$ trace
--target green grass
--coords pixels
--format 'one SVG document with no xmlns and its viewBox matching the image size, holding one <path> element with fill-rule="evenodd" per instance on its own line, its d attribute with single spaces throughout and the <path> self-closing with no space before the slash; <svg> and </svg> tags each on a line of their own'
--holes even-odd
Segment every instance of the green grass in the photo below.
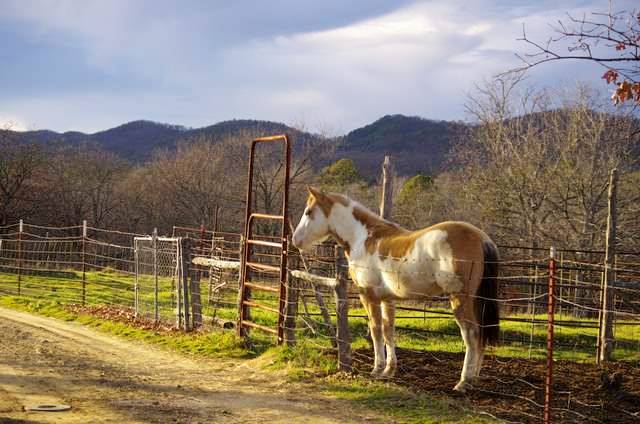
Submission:
<svg viewBox="0 0 640 424">
<path fill-rule="evenodd" d="M 484 417 L 467 409 L 464 401 L 454 401 L 444 398 L 438 398 L 420 393 L 415 393 L 405 388 L 389 383 L 383 383 L 362 378 L 355 378 L 343 379 L 339 378 L 328 379 L 323 391 L 328 395 L 354 402 L 364 407 L 386 415 L 404 423 L 479 423 L 494 422 L 494 420 Z"/>
<path fill-rule="evenodd" d="M 309 340 L 302 339 L 295 347 L 280 346 L 267 348 L 267 339 L 254 338 L 253 349 L 247 349 L 241 340 L 231 332 L 215 331 L 200 333 L 160 332 L 136 327 L 128 324 L 105 320 L 91 315 L 80 313 L 60 303 L 49 300 L 34 300 L 13 296 L 2 296 L 0 300 L 0 306 L 68 321 L 75 321 L 103 332 L 128 339 L 150 343 L 184 354 L 210 358 L 252 359 L 260 356 L 260 362 L 265 370 L 286 370 L 289 379 L 334 398 L 352 402 L 364 408 L 392 418 L 397 422 L 412 423 L 480 423 L 489 421 L 465 408 L 459 402 L 455 403 L 443 398 L 439 399 L 423 393 L 414 393 L 407 389 L 391 383 L 372 381 L 362 376 L 337 374 L 335 357 L 330 355 Z"/>
<path fill-rule="evenodd" d="M 399 348 L 428 351 L 463 352 L 464 348 L 456 322 L 450 317 L 437 314 L 406 311 L 398 311 L 396 324 L 397 342 Z M 22 275 L 21 294 L 26 297 L 55 301 L 63 304 L 82 303 L 82 273 L 71 270 L 63 270 L 41 275 Z M 544 358 L 546 354 L 546 323 L 541 323 L 501 321 L 501 326 L 503 341 L 494 352 L 499 357 Z M 86 305 L 114 304 L 134 307 L 134 276 L 108 269 L 86 273 Z M 556 358 L 577 361 L 592 361 L 595 357 L 597 329 L 555 326 Z M 631 326 L 619 321 L 615 328 L 615 337 L 618 342 L 614 355 L 614 359 L 640 360 L 640 325 Z M 161 319 L 171 322 L 175 319 L 175 298 L 174 281 L 167 277 L 158 279 L 159 314 Z M 139 289 L 139 310 L 143 316 L 153 316 L 154 280 L 148 276 L 141 276 L 138 281 Z M 299 338 L 310 338 L 314 344 L 329 348 L 330 338 L 327 330 L 315 316 L 317 334 L 313 334 L 299 319 L 297 325 Z M 203 304 L 203 314 L 236 321 L 235 293 L 227 293 L 224 299 L 226 306 L 214 310 Z M 365 338 L 367 321 L 363 318 L 350 318 L 350 325 L 354 349 L 365 347 L 369 344 Z M 276 314 L 253 307 L 251 312 L 253 322 L 276 328 Z M 0 273 L 0 291 L 16 294 L 17 275 Z M 271 295 L 256 294 L 255 301 L 277 309 L 277 299 Z M 259 346 L 273 340 L 270 336 L 263 337 L 258 331 L 253 331 L 258 351 L 265 348 Z M 556 321 L 569 320 L 578 321 L 588 324 L 597 324 L 593 319 L 580 319 L 567 315 L 557 315 Z M 510 316 L 526 320 L 546 320 L 546 315 L 540 314 L 534 316 L 521 314 Z M 367 315 L 363 308 L 351 308 L 350 315 Z M 309 313 L 319 313 L 319 307 L 312 302 L 308 302 Z M 205 284 L 201 284 L 203 302 L 207 297 Z"/>
<path fill-rule="evenodd" d="M 251 344 L 248 348 L 233 332 L 212 330 L 187 334 L 179 332 L 157 332 L 76 312 L 64 305 L 80 303 L 82 298 L 82 277 L 78 271 L 58 271 L 50 275 L 22 275 L 21 297 L 8 295 L 0 297 L 0 305 L 66 320 L 74 320 L 102 331 L 129 339 L 149 342 L 181 353 L 206 357 L 246 359 L 257 358 L 266 370 L 285 370 L 291 380 L 321 388 L 328 395 L 353 402 L 404 422 L 482 422 L 482 418 L 472 414 L 446 398 L 437 399 L 430 395 L 417 393 L 391 383 L 384 383 L 357 376 L 345 376 L 336 372 L 336 359 L 331 349 L 329 333 L 318 316 L 313 316 L 315 333 L 298 320 L 297 343 L 295 347 L 273 347 L 274 337 L 254 330 L 251 334 Z M 457 326 L 452 318 L 433 313 L 397 311 L 397 344 L 399 348 L 423 351 L 464 352 L 464 347 Z M 501 344 L 494 352 L 498 357 L 545 358 L 546 323 L 501 321 L 502 337 L 512 339 Z M 133 276 L 111 270 L 86 273 L 86 305 L 116 304 L 130 307 L 134 306 L 134 281 Z M 594 362 L 597 329 L 555 326 L 555 359 Z M 615 336 L 619 343 L 615 350 L 615 359 L 640 360 L 640 326 L 616 325 Z M 160 317 L 171 322 L 175 321 L 173 281 L 168 278 L 159 278 Z M 353 350 L 370 347 L 365 337 L 367 322 L 364 318 L 353 317 L 349 320 Z M 139 300 L 144 313 L 152 312 L 154 281 L 147 276 L 139 279 Z M 222 300 L 229 306 L 215 309 L 216 317 L 236 321 L 235 294 L 228 292 Z M 275 328 L 277 322 L 275 313 L 253 308 L 251 312 L 253 322 Z M 0 273 L 0 293 L 16 293 L 16 275 Z M 277 299 L 273 296 L 256 293 L 255 302 L 277 308 Z M 596 321 L 558 314 L 556 321 L 570 320 L 592 325 Z M 546 315 L 520 315 L 510 316 L 526 320 L 546 320 Z M 314 302 L 308 301 L 309 313 L 316 314 L 320 311 Z M 350 315 L 367 315 L 362 308 L 351 308 Z M 206 284 L 202 284 L 202 300 L 206 299 Z M 202 313 L 212 315 L 215 311 L 209 308 Z"/>
<path fill-rule="evenodd" d="M 215 358 L 253 358 L 262 351 L 248 350 L 242 341 L 233 332 L 219 331 L 214 331 L 187 333 L 149 330 L 125 323 L 106 320 L 92 315 L 76 312 L 59 303 L 48 300 L 40 300 L 36 301 L 12 296 L 0 297 L 0 306 L 42 315 L 67 321 L 75 321 L 109 334 L 123 337 L 130 340 L 136 340 L 155 344 L 180 353 Z"/>
</svg>

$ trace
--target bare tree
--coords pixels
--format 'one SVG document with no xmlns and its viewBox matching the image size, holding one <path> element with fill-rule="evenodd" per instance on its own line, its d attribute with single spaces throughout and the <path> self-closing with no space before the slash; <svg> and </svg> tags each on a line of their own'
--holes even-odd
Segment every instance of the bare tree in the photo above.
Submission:
<svg viewBox="0 0 640 424">
<path fill-rule="evenodd" d="M 16 221 L 21 218 L 29 218 L 37 208 L 36 204 L 39 193 L 39 174 L 45 158 L 43 146 L 18 140 L 16 134 L 8 129 L 1 129 L 0 134 L 0 225 L 6 225 L 12 221 Z"/>
<path fill-rule="evenodd" d="M 555 231 L 551 234 L 562 234 L 557 241 L 586 250 L 603 246 L 607 207 L 606 201 L 610 169 L 617 168 L 623 175 L 632 171 L 637 163 L 634 152 L 637 148 L 636 123 L 632 118 L 620 113 L 614 114 L 601 111 L 607 109 L 598 100 L 598 96 L 590 87 L 581 85 L 561 107 L 548 115 L 548 119 L 558 146 L 560 165 L 557 178 L 552 181 L 548 188 L 552 194 L 549 198 L 554 220 L 561 227 L 561 231 Z M 619 206 L 622 210 L 626 208 L 635 196 L 625 193 L 620 200 Z"/>
<path fill-rule="evenodd" d="M 554 34 L 544 42 L 533 40 L 527 36 L 523 26 L 523 35 L 520 40 L 532 47 L 533 51 L 519 55 L 525 65 L 514 70 L 518 72 L 548 62 L 571 60 L 586 61 L 601 65 L 605 70 L 602 78 L 617 87 L 612 98 L 615 103 L 629 101 L 640 105 L 640 9 L 613 11 L 613 1 L 609 1 L 609 11 L 603 12 L 595 12 L 578 17 L 568 14 L 566 20 L 560 20 L 551 28 Z"/>
<path fill-rule="evenodd" d="M 55 222 L 64 225 L 79 225 L 85 218 L 93 225 L 102 227 L 112 225 L 118 214 L 118 210 L 121 206 L 121 197 L 117 187 L 129 169 L 128 165 L 114 154 L 103 150 L 96 145 L 88 144 L 73 145 L 61 145 L 56 148 L 47 162 L 46 174 L 43 179 L 47 187 L 47 195 L 43 195 L 43 207 L 40 213 L 40 220 L 49 223 Z"/>
<path fill-rule="evenodd" d="M 518 76 L 508 75 L 506 80 L 500 79 L 482 87 L 472 96 L 468 106 L 478 122 L 471 130 L 455 153 L 462 170 L 459 174 L 460 182 L 465 194 L 461 204 L 471 201 L 475 206 L 475 214 L 467 218 L 473 222 L 484 221 L 503 242 L 522 243 L 533 248 L 542 242 L 590 249 L 602 247 L 606 212 L 606 193 L 610 168 L 618 168 L 626 181 L 635 168 L 638 148 L 637 121 L 621 112 L 614 114 L 596 100 L 598 96 L 590 88 L 583 86 L 571 91 L 568 97 L 554 96 L 548 91 L 537 92 L 516 90 L 521 81 Z M 626 184 L 627 189 L 619 204 L 622 214 L 628 217 L 627 237 L 635 238 L 638 230 L 627 210 L 635 206 L 639 189 L 634 191 L 631 184 Z"/>
<path fill-rule="evenodd" d="M 518 91 L 521 75 L 509 75 L 495 80 L 477 88 L 476 93 L 470 95 L 467 108 L 477 122 L 456 152 L 467 177 L 463 187 L 467 197 L 480 207 L 479 211 L 502 237 L 535 247 L 546 234 L 545 227 L 550 215 L 546 207 L 549 195 L 546 184 L 556 174 L 558 163 L 552 160 L 556 148 L 546 129 L 544 114 L 549 108 L 550 100 L 547 92 Z"/>
</svg>

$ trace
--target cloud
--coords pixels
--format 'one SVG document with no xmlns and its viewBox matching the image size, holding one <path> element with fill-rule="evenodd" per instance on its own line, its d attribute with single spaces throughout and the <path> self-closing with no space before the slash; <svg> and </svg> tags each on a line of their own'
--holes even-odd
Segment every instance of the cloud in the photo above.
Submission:
<svg viewBox="0 0 640 424">
<path fill-rule="evenodd" d="M 0 112 L 0 129 L 9 129 L 15 131 L 26 131 L 29 129 L 23 120 L 15 116 L 9 115 L 5 115 Z"/>
<path fill-rule="evenodd" d="M 551 34 L 548 25 L 566 13 L 596 10 L 602 6 L 591 1 L 542 2 L 483 0 L 468 3 L 460 0 L 420 2 L 375 0 L 304 2 L 290 0 L 275 2 L 190 1 L 177 6 L 174 1 L 96 1 L 48 0 L 26 2 L 6 0 L 0 10 L 0 24 L 11 41 L 0 47 L 0 53 L 13 59 L 0 71 L 0 110 L 11 111 L 33 125 L 61 130 L 74 129 L 93 131 L 141 118 L 194 126 L 207 125 L 223 119 L 248 118 L 295 122 L 305 119 L 311 130 L 318 123 L 344 132 L 393 112 L 439 119 L 464 118 L 464 96 L 475 83 L 519 64 L 514 52 L 526 49 L 518 40 L 525 21 L 530 35 L 543 40 Z M 540 84 L 555 84 L 561 77 L 597 79 L 598 73 L 580 63 L 542 67 L 533 71 L 531 80 Z"/>
</svg>

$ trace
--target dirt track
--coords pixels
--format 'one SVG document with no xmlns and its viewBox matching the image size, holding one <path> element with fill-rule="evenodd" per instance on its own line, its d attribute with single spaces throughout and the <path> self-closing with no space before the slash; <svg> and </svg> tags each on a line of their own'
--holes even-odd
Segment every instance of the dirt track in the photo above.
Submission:
<svg viewBox="0 0 640 424">
<path fill-rule="evenodd" d="M 284 378 L 274 373 L 261 372 L 249 363 L 190 359 L 140 343 L 129 342 L 98 333 L 80 325 L 0 308 L 0 413 L 0 423 L 65 423 L 108 422 L 133 423 L 178 422 L 182 423 L 227 422 L 241 423 L 274 422 L 382 422 L 387 420 L 369 413 L 360 414 L 352 405 L 323 397 L 302 387 L 287 384 Z M 23 405 L 61 403 L 73 406 L 70 412 L 23 412 Z"/>
</svg>

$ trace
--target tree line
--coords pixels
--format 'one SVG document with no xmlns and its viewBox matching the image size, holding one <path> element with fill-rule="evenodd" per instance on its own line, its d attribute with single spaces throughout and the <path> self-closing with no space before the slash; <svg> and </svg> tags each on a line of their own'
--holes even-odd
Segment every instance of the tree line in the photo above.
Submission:
<svg viewBox="0 0 640 424">
<path fill-rule="evenodd" d="M 499 242 L 535 247 L 552 244 L 583 249 L 602 248 L 606 222 L 606 196 L 609 171 L 617 167 L 621 176 L 619 200 L 619 240 L 623 249 L 640 249 L 640 217 L 639 126 L 633 110 L 613 109 L 599 100 L 602 95 L 584 84 L 567 93 L 527 88 L 519 75 L 511 75 L 480 85 L 465 103 L 474 122 L 459 133 L 443 174 L 395 178 L 393 220 L 409 228 L 420 228 L 443 220 L 458 219 L 468 221 L 488 230 Z M 31 223 L 56 226 L 78 225 L 85 219 L 93 226 L 148 234 L 156 226 L 166 235 L 174 225 L 214 228 L 232 232 L 242 232 L 249 141 L 258 134 L 244 133 L 214 139 L 204 136 L 177 144 L 175 150 L 159 150 L 147 164 L 131 164 L 91 143 L 74 144 L 17 142 L 11 130 L 0 131 L 0 226 L 23 220 Z M 380 182 L 366 182 L 351 160 L 343 159 L 323 168 L 318 165 L 335 154 L 335 140 L 325 138 L 296 147 L 291 174 L 291 217 L 295 222 L 305 202 L 306 184 L 316 184 L 327 190 L 346 193 L 374 209 L 379 202 Z M 278 213 L 284 188 L 280 146 L 275 145 L 262 148 L 256 159 L 255 208 L 270 213 Z"/>
</svg>

